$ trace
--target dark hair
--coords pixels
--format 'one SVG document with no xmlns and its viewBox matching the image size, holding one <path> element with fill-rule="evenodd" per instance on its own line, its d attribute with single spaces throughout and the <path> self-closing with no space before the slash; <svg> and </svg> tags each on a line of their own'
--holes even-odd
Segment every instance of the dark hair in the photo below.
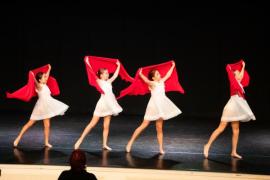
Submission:
<svg viewBox="0 0 270 180">
<path fill-rule="evenodd" d="M 100 75 L 104 73 L 104 71 L 108 70 L 105 68 L 101 68 L 97 71 L 97 75 L 99 79 L 100 77 Z"/>
<path fill-rule="evenodd" d="M 44 73 L 42 72 L 38 72 L 35 77 L 38 82 L 39 82 L 39 81 L 42 77 Z"/>
<path fill-rule="evenodd" d="M 69 161 L 70 165 L 72 170 L 76 171 L 80 171 L 85 170 L 86 166 L 86 156 L 84 152 L 78 149 L 76 150 L 74 150 L 71 155 Z"/>
<path fill-rule="evenodd" d="M 155 69 L 151 69 L 153 70 L 150 70 L 148 74 L 148 78 L 149 80 L 153 80 L 153 76 L 154 77 L 157 70 Z"/>
</svg>

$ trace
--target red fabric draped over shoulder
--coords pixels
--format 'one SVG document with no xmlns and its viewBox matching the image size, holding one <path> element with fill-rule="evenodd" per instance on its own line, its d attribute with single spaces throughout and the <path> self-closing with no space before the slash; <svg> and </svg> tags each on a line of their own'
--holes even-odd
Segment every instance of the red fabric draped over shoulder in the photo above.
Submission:
<svg viewBox="0 0 270 180">
<path fill-rule="evenodd" d="M 103 90 L 101 89 L 96 80 L 98 79 L 97 74 L 97 73 L 100 68 L 104 68 L 108 70 L 109 73 L 114 73 L 117 67 L 116 63 L 118 60 L 119 59 L 101 57 L 93 56 L 85 56 L 84 60 L 86 68 L 87 75 L 88 77 L 88 81 L 90 85 L 95 87 L 100 93 L 104 94 Z M 129 75 L 122 64 L 120 62 L 120 66 L 119 75 L 121 78 L 122 79 L 126 81 L 131 82 L 133 81 L 133 78 L 130 76 Z"/>
<path fill-rule="evenodd" d="M 227 64 L 226 69 L 228 76 L 228 77 L 230 84 L 230 92 L 231 96 L 232 96 L 236 94 L 241 95 L 239 96 L 244 97 L 244 92 L 240 85 L 236 79 L 234 73 L 235 70 L 241 71 L 241 70 L 243 66 L 243 61 L 242 59 L 236 63 L 231 64 Z M 244 72 L 243 78 L 240 83 L 243 87 L 247 87 L 249 85 L 250 79 L 248 72 L 245 69 Z"/>
<path fill-rule="evenodd" d="M 122 90 L 118 99 L 123 97 L 127 95 L 143 95 L 149 93 L 150 91 L 147 84 L 140 78 L 139 73 L 140 68 L 139 70 L 137 70 L 134 80 L 130 86 L 123 90 Z M 165 83 L 165 90 L 166 92 L 171 91 L 176 91 L 182 93 L 184 93 L 184 90 L 180 84 L 178 78 L 178 76 L 176 68 L 175 67 L 170 77 L 169 78 Z M 164 77 L 172 65 L 172 61 L 169 61 L 164 63 L 150 66 L 143 67 L 142 69 L 142 73 L 147 77 L 149 72 L 154 69 L 159 71 L 161 77 Z"/>
<path fill-rule="evenodd" d="M 7 99 L 8 98 L 13 98 L 28 102 L 29 101 L 30 101 L 32 97 L 36 96 L 37 94 L 35 90 L 35 79 L 34 81 L 35 75 L 39 72 L 47 73 L 49 66 L 47 65 L 44 66 L 29 71 L 28 76 L 28 81 L 26 85 L 21 88 L 17 90 L 12 93 L 6 92 Z M 49 76 L 47 83 L 47 85 L 49 88 L 51 92 L 51 94 L 55 96 L 60 94 L 60 92 L 58 84 L 55 78 L 51 76 Z M 32 73 L 33 71 L 34 75 Z"/>
</svg>

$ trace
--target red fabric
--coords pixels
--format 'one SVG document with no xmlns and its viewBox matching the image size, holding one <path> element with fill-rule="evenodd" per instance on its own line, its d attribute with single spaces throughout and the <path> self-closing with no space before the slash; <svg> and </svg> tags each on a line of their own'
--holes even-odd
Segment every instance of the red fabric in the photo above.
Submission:
<svg viewBox="0 0 270 180">
<path fill-rule="evenodd" d="M 29 71 L 28 76 L 28 81 L 26 85 L 12 93 L 6 93 L 8 99 L 9 98 L 15 98 L 24 101 L 28 102 L 33 97 L 37 95 L 36 91 L 35 90 L 35 80 L 34 80 L 36 73 L 41 72 L 46 73 L 48 70 L 48 65 L 46 65 L 39 68 Z M 47 83 L 52 95 L 59 95 L 60 93 L 60 91 L 56 79 L 51 76 L 49 76 Z M 34 74 L 34 75 L 31 73 L 32 71 Z"/>
<path fill-rule="evenodd" d="M 99 69 L 101 68 L 105 68 L 107 69 L 109 73 L 114 73 L 117 67 L 116 61 L 117 63 L 118 59 L 109 58 L 93 56 L 85 56 L 84 60 L 85 62 L 88 79 L 89 84 L 95 87 L 100 93 L 104 94 L 103 90 L 101 89 L 96 80 L 98 79 L 97 75 L 96 75 Z M 133 81 L 133 78 L 129 76 L 129 75 L 121 63 L 120 64 L 119 76 L 124 80 L 131 82 Z"/>
<path fill-rule="evenodd" d="M 140 78 L 139 73 L 140 68 L 136 73 L 135 79 L 134 80 L 130 86 L 125 89 L 121 91 L 120 96 L 117 98 L 121 98 L 127 95 L 143 95 L 149 93 L 150 93 L 150 91 L 147 84 Z M 170 77 L 165 82 L 165 90 L 166 92 L 171 91 L 177 91 L 184 94 L 184 90 L 180 84 L 179 82 L 176 68 L 175 67 Z M 148 73 L 153 69 L 154 69 L 158 70 L 161 76 L 161 77 L 165 76 L 168 71 L 171 67 L 172 65 L 172 61 L 169 61 L 164 63 L 150 66 L 144 67 L 142 69 L 142 73 L 147 77 L 148 77 Z"/>
<path fill-rule="evenodd" d="M 243 60 L 240 60 L 239 62 L 232 64 L 228 64 L 226 67 L 226 69 L 228 76 L 230 84 L 230 95 L 232 96 L 236 94 L 244 98 L 244 92 L 243 90 L 236 79 L 234 74 L 233 72 L 237 70 L 240 72 L 243 66 Z M 243 78 L 240 82 L 243 87 L 243 88 L 248 86 L 249 84 L 250 78 L 248 73 L 245 69 L 244 72 Z"/>
</svg>

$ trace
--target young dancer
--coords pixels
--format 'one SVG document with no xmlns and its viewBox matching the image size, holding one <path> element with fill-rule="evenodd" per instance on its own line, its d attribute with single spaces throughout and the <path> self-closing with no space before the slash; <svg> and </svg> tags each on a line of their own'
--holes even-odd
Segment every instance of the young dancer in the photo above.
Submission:
<svg viewBox="0 0 270 180">
<path fill-rule="evenodd" d="M 108 146 L 108 140 L 109 128 L 112 114 L 114 116 L 115 116 L 122 112 L 122 109 L 118 103 L 112 90 L 112 84 L 114 81 L 118 76 L 120 68 L 120 62 L 116 60 L 117 67 L 112 77 L 110 79 L 108 69 L 102 68 L 98 69 L 97 75 L 98 79 L 96 79 L 97 83 L 101 89 L 104 93 L 105 94 L 101 94 L 99 101 L 98 101 L 94 111 L 94 114 L 91 120 L 84 130 L 80 137 L 77 141 L 74 146 L 74 149 L 79 149 L 80 145 L 86 136 L 96 125 L 101 117 L 105 118 L 104 119 L 103 126 L 103 149 L 109 150 L 109 151 L 113 150 Z M 92 68 L 89 63 L 87 65 L 91 68 Z"/>
<path fill-rule="evenodd" d="M 148 75 L 148 78 L 143 75 L 142 70 L 143 69 L 140 69 L 139 74 L 140 78 L 147 84 L 151 92 L 151 97 L 148 103 L 145 114 L 144 119 L 142 123 L 134 132 L 126 147 L 126 152 L 130 152 L 132 146 L 134 142 L 144 129 L 149 125 L 151 121 L 155 121 L 156 123 L 157 139 L 159 144 L 159 148 L 160 154 L 164 154 L 165 153 L 163 147 L 163 124 L 164 120 L 167 120 L 181 114 L 181 112 L 166 95 L 165 92 L 165 87 L 164 83 L 169 79 L 175 67 L 175 63 L 173 61 L 172 64 L 169 70 L 164 77 L 161 77 L 161 76 L 158 70 L 154 69 L 151 70 Z"/>
<path fill-rule="evenodd" d="M 217 129 L 213 132 L 208 141 L 204 146 L 204 154 L 205 158 L 208 158 L 208 153 L 210 148 L 212 144 L 216 139 L 224 130 L 229 123 L 231 123 L 232 131 L 232 147 L 231 156 L 237 158 L 241 159 L 242 157 L 237 152 L 237 148 L 239 133 L 239 121 L 246 122 L 251 120 L 255 120 L 255 117 L 249 106 L 247 102 L 244 98 L 244 91 L 243 87 L 248 85 L 249 78 L 247 72 L 245 72 L 245 62 L 243 61 L 237 62 L 239 63 L 229 65 L 228 64 L 226 68 L 230 82 L 231 97 L 224 108 L 220 123 Z M 240 67 L 241 68 L 237 68 L 237 66 Z"/>
<path fill-rule="evenodd" d="M 68 108 L 69 107 L 65 104 L 55 99 L 51 96 L 51 92 L 49 88 L 46 84 L 48 80 L 50 74 L 51 68 L 50 64 L 48 70 L 46 73 L 40 72 L 38 72 L 34 78 L 35 84 L 35 88 L 36 92 L 38 95 L 38 99 L 32 112 L 30 119 L 23 127 L 16 139 L 14 140 L 13 145 L 15 148 L 18 145 L 25 132 L 36 122 L 40 120 L 43 120 L 44 128 L 44 140 L 45 146 L 50 148 L 53 146 L 49 143 L 50 129 L 50 118 L 51 118 L 58 115 L 63 115 Z M 34 76 L 34 74 L 32 71 L 32 76 Z"/>
</svg>

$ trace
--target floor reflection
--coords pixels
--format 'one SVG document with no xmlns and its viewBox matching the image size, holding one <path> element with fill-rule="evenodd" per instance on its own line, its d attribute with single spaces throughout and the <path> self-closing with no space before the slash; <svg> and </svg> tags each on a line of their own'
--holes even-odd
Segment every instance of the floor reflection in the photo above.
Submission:
<svg viewBox="0 0 270 180">
<path fill-rule="evenodd" d="M 59 151 L 54 150 L 47 147 L 45 147 L 41 149 L 36 149 L 26 150 L 18 148 L 14 148 L 13 151 L 14 158 L 15 158 L 18 163 L 23 164 L 34 164 L 39 163 L 48 165 L 49 164 L 53 163 L 54 159 L 57 158 L 66 158 L 67 156 L 67 155 Z"/>
<path fill-rule="evenodd" d="M 163 169 L 170 168 L 175 165 L 181 163 L 173 160 L 166 159 L 164 154 L 159 154 L 159 153 L 149 158 L 145 158 L 134 155 L 131 153 L 126 153 L 126 160 L 128 164 L 129 167 L 133 167 L 135 168 L 142 167 L 146 168 L 151 167 L 153 167 L 157 169 Z"/>
<path fill-rule="evenodd" d="M 222 167 L 230 167 L 232 172 L 238 172 L 238 168 L 240 165 L 240 163 L 242 160 L 235 158 L 231 158 L 227 163 L 225 158 L 222 162 L 222 160 L 208 159 L 204 159 L 203 162 L 203 170 L 208 171 L 212 171 L 218 167 L 218 166 L 220 167 L 224 166 Z"/>
</svg>

